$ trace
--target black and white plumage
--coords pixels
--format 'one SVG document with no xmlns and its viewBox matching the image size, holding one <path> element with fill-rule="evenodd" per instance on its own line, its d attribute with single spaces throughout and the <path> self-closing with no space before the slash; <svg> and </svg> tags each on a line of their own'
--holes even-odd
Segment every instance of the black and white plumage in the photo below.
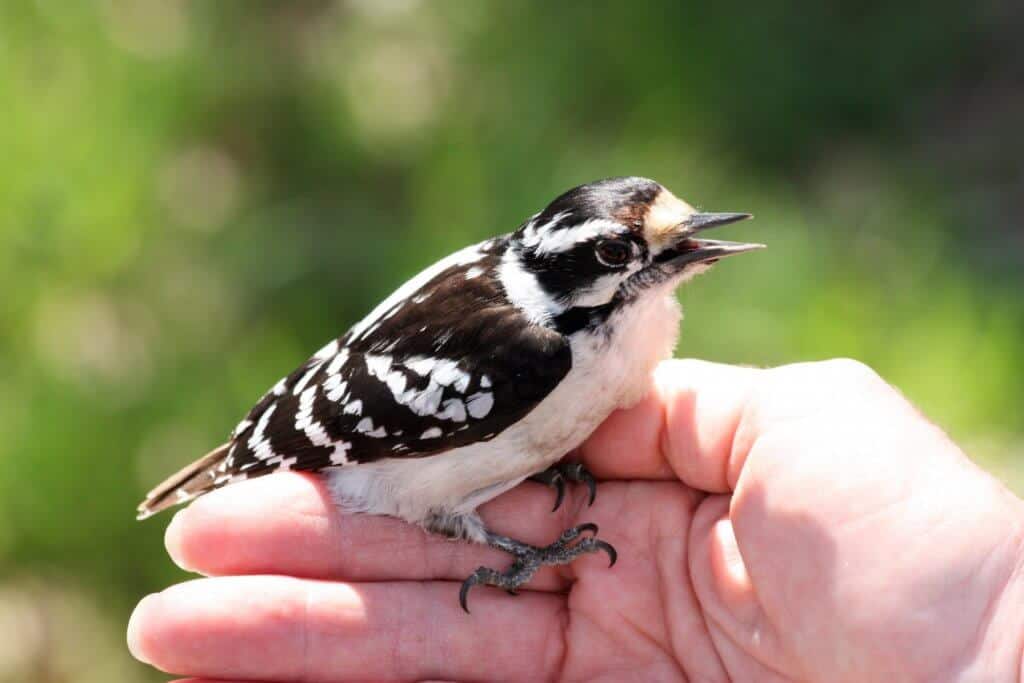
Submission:
<svg viewBox="0 0 1024 683">
<path fill-rule="evenodd" d="M 674 348 L 681 314 L 673 292 L 677 285 L 722 257 L 761 246 L 693 238 L 701 229 L 749 217 L 745 214 L 700 214 L 655 182 L 641 178 L 617 178 L 580 186 L 563 194 L 511 234 L 490 239 L 444 258 L 406 283 L 339 339 L 333 340 L 270 390 L 252 409 L 225 444 L 154 489 L 139 507 L 140 518 L 232 482 L 284 469 L 325 472 L 332 495 L 347 510 L 396 516 L 452 536 L 498 545 L 473 511 L 482 503 L 552 465 L 583 441 L 612 410 L 640 400 L 652 369 Z M 506 586 L 490 576 L 476 581 Z"/>
</svg>

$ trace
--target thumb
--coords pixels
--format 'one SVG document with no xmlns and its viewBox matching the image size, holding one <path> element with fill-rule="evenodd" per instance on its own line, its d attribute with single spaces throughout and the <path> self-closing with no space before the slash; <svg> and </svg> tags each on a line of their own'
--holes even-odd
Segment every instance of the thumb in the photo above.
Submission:
<svg viewBox="0 0 1024 683">
<path fill-rule="evenodd" d="M 634 407 L 614 412 L 581 447 L 581 454 L 589 469 L 601 479 L 678 479 L 699 491 L 726 492 L 732 489 L 745 455 L 733 446 L 737 430 L 757 380 L 765 371 L 752 368 L 692 360 L 670 360 L 660 364 L 651 379 L 651 387 L 647 396 Z"/>
</svg>

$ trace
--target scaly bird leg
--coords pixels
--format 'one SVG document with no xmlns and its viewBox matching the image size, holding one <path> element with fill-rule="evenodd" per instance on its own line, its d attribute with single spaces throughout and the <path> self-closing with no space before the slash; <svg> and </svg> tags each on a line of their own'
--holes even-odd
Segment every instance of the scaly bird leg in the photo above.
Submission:
<svg viewBox="0 0 1024 683">
<path fill-rule="evenodd" d="M 490 546 L 511 554 L 515 558 L 511 566 L 503 573 L 487 567 L 480 567 L 463 582 L 459 595 L 460 605 L 469 614 L 467 599 L 469 590 L 475 585 L 488 585 L 501 588 L 513 594 L 517 589 L 530 580 L 540 567 L 568 564 L 581 555 L 603 551 L 609 556 L 611 567 L 616 563 L 617 553 L 610 544 L 595 537 L 599 529 L 596 524 L 588 523 L 565 530 L 557 541 L 545 547 L 534 546 L 500 535 L 486 532 L 486 542 Z M 579 537 L 586 532 L 590 532 L 589 536 Z"/>
</svg>

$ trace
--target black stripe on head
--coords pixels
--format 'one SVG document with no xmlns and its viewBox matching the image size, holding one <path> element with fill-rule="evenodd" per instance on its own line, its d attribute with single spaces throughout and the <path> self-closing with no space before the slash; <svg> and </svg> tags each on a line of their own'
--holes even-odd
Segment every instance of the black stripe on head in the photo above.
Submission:
<svg viewBox="0 0 1024 683">
<path fill-rule="evenodd" d="M 532 250 L 524 250 L 522 257 L 524 266 L 535 275 L 540 286 L 551 296 L 564 302 L 573 292 L 586 287 L 602 276 L 615 271 L 597 261 L 594 251 L 594 245 L 588 241 L 576 245 L 566 251 L 544 254 L 540 254 Z"/>
<path fill-rule="evenodd" d="M 535 275 L 539 284 L 549 295 L 563 303 L 571 299 L 572 293 L 589 288 L 599 277 L 624 271 L 620 268 L 606 265 L 598 260 L 595 250 L 598 239 L 581 242 L 564 251 L 543 253 L 535 249 L 523 248 L 520 253 L 524 267 Z M 632 232 L 617 233 L 614 238 L 633 243 L 641 259 L 646 259 L 648 248 L 643 239 Z"/>
<path fill-rule="evenodd" d="M 637 218 L 642 217 L 644 211 L 660 192 L 661 186 L 655 181 L 640 177 L 616 177 L 597 181 L 572 188 L 555 199 L 533 220 L 535 225 L 544 225 L 550 223 L 558 215 L 567 212 L 572 215 L 569 219 L 551 227 L 556 228 L 567 227 L 587 220 L 599 218 L 603 219 L 620 220 L 635 213 Z"/>
</svg>

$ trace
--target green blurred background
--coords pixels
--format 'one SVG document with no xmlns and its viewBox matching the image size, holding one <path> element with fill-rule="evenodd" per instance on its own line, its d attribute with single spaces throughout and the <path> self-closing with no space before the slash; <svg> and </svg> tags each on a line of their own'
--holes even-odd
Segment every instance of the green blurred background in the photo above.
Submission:
<svg viewBox="0 0 1024 683">
<path fill-rule="evenodd" d="M 706 209 L 754 212 L 758 220 L 729 229 L 729 238 L 766 241 L 770 250 L 725 263 L 681 292 L 687 314 L 680 354 L 758 365 L 850 355 L 873 365 L 1015 490 L 1024 492 L 1024 255 L 1024 50 L 1024 5 L 1018 2 L 849 3 L 506 2 L 171 2 L 152 0 L 77 3 L 37 1 L 0 4 L 0 577 L 0 681 L 152 681 L 166 679 L 129 660 L 123 638 L 130 609 L 141 595 L 183 578 L 161 550 L 166 517 L 135 523 L 133 506 L 156 480 L 218 443 L 265 388 L 351 324 L 406 277 L 458 246 L 511 229 L 565 188 L 602 176 L 649 175 Z"/>
</svg>

